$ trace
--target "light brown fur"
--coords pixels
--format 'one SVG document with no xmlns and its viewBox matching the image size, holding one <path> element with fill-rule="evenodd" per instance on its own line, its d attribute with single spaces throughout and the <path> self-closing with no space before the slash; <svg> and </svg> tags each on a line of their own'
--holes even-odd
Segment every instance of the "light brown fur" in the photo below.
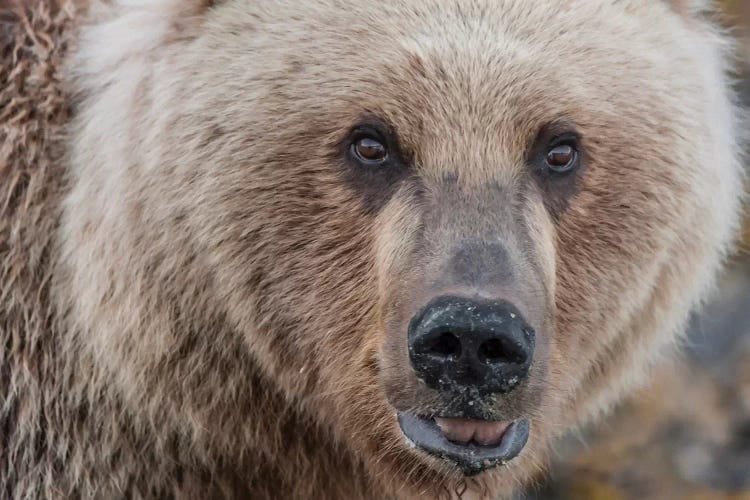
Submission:
<svg viewBox="0 0 750 500">
<path fill-rule="evenodd" d="M 13 498 L 138 497 L 366 498 L 505 495 L 543 468 L 552 438 L 601 412 L 639 382 L 711 286 L 736 232 L 741 186 L 736 139 L 737 114 L 724 75 L 724 39 L 682 1 L 671 6 L 650 0 L 432 1 L 366 3 L 211 1 L 106 2 L 77 12 L 72 3 L 38 4 L 1 15 L 10 20 L 3 72 L 26 81 L 3 89 L 0 182 L 0 340 L 0 491 Z M 545 308 L 537 403 L 515 402 L 532 420 L 532 438 L 521 456 L 504 467 L 471 479 L 407 446 L 394 419 L 398 388 L 416 384 L 385 345 L 400 345 L 393 312 L 404 306 L 426 268 L 409 259 L 431 253 L 420 245 L 419 229 L 427 217 L 404 184 L 374 210 L 342 176 L 336 146 L 362 113 L 376 113 L 396 126 L 427 191 L 439 194 L 443 177 L 455 174 L 467 204 L 486 214 L 478 189 L 489 182 L 513 190 L 524 177 L 524 147 L 543 123 L 563 117 L 575 120 L 585 139 L 590 161 L 569 207 L 555 220 L 544 208 L 537 190 L 519 202 L 519 218 L 528 228 Z M 77 47 L 61 78 L 61 58 L 73 39 Z"/>
</svg>

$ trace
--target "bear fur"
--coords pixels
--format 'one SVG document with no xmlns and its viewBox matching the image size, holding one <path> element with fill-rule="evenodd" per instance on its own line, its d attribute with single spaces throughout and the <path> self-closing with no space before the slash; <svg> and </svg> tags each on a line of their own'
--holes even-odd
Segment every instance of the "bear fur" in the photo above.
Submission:
<svg viewBox="0 0 750 500">
<path fill-rule="evenodd" d="M 603 412 L 646 378 L 649 368 L 675 341 L 689 314 L 708 294 L 738 231 L 742 181 L 738 150 L 739 113 L 726 78 L 728 42 L 704 16 L 702 2 L 551 0 L 363 2 L 115 0 L 93 3 L 39 0 L 0 6 L 2 57 L 0 81 L 0 496 L 11 498 L 475 498 L 507 495 L 542 471 L 553 438 Z M 552 217 L 538 200 L 524 200 L 523 213 L 549 313 L 538 402 L 523 407 L 532 421 L 532 436 L 522 455 L 505 466 L 470 479 L 407 446 L 394 417 L 409 383 L 385 346 L 399 344 L 388 330 L 390 307 L 404 303 L 403 289 L 415 289 L 420 268 L 409 257 L 420 252 L 421 205 L 405 185 L 381 190 L 348 179 L 334 153 L 341 138 L 363 112 L 380 114 L 401 130 L 422 182 L 429 186 L 456 172 L 460 186 L 468 190 L 488 181 L 510 185 L 521 176 L 520 142 L 547 116 L 573 116 L 587 142 L 590 161 L 566 209 Z M 487 130 L 500 131 L 495 142 L 488 142 Z"/>
</svg>

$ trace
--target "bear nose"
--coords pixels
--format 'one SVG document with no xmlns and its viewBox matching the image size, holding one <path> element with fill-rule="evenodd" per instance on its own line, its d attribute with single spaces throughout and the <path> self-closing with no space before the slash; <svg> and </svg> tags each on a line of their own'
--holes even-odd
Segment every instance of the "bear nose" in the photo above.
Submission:
<svg viewBox="0 0 750 500">
<path fill-rule="evenodd" d="M 470 389 L 481 394 L 509 392 L 523 381 L 528 375 L 534 353 L 535 333 L 515 306 L 505 301 L 476 300 L 458 297 L 439 297 L 432 301 L 411 320 L 408 333 L 408 344 L 410 363 L 417 376 L 429 386 L 442 392 L 456 393 Z"/>
</svg>

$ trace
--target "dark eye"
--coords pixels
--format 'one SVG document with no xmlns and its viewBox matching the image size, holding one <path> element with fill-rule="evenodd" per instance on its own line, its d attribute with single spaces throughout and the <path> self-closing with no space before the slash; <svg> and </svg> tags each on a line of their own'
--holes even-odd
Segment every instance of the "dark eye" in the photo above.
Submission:
<svg viewBox="0 0 750 500">
<path fill-rule="evenodd" d="M 388 152 L 385 146 L 379 141 L 371 137 L 361 137 L 352 144 L 352 151 L 357 159 L 364 164 L 377 165 L 385 162 L 388 156 Z"/>
<path fill-rule="evenodd" d="M 545 160 L 548 168 L 557 173 L 565 173 L 571 171 L 577 166 L 578 160 L 578 153 L 575 144 L 566 142 L 554 145 L 547 152 Z"/>
</svg>

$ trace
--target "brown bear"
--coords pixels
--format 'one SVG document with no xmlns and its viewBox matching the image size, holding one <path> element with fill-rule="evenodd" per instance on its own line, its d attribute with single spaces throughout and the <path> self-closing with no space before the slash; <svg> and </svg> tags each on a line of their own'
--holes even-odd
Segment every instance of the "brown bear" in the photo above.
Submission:
<svg viewBox="0 0 750 500">
<path fill-rule="evenodd" d="M 649 366 L 672 346 L 690 312 L 707 294 L 737 231 L 743 186 L 738 151 L 739 112 L 726 78 L 727 41 L 696 0 L 350 0 L 111 0 L 86 4 L 70 0 L 38 0 L 5 6 L 0 13 L 2 44 L 0 111 L 0 497 L 13 498 L 495 498 L 508 495 L 542 471 L 555 437 L 604 411 L 647 376 Z"/>
</svg>

